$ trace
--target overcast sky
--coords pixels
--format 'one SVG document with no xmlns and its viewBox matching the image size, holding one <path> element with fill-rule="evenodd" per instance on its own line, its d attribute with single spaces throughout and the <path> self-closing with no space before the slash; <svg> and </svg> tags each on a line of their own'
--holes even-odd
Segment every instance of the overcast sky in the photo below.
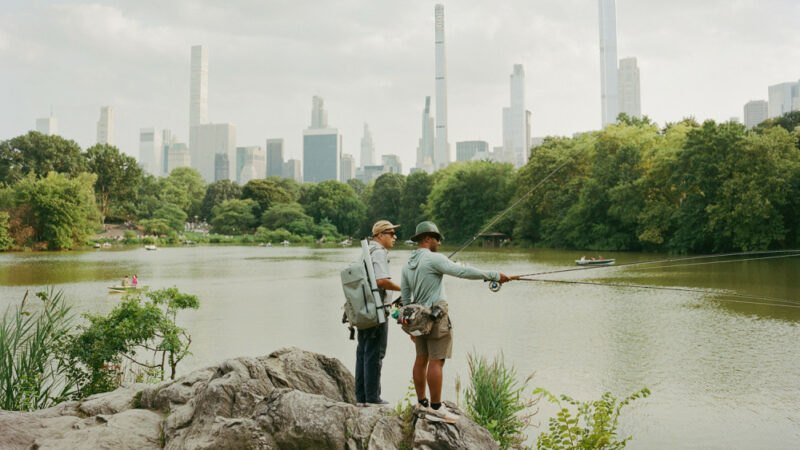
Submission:
<svg viewBox="0 0 800 450">
<path fill-rule="evenodd" d="M 138 157 L 138 130 L 142 127 L 170 128 L 183 141 L 188 141 L 190 46 L 207 45 L 209 57 L 209 121 L 236 125 L 239 145 L 264 145 L 267 138 L 285 138 L 287 157 L 302 157 L 302 130 L 310 125 L 312 95 L 324 98 L 329 124 L 343 133 L 343 151 L 359 157 L 364 122 L 372 128 L 377 154 L 399 153 L 406 173 L 413 166 L 425 96 L 434 96 L 434 4 L 443 2 L 359 0 L 320 1 L 206 0 L 123 0 L 99 2 L 75 1 L 0 0 L 0 139 L 7 139 L 33 130 L 37 118 L 48 116 L 52 105 L 61 135 L 75 140 L 84 148 L 94 144 L 101 105 L 115 108 L 115 144 L 127 153 Z M 526 72 L 526 106 L 532 113 L 532 136 L 565 135 L 599 128 L 601 122 L 597 0 L 445 1 L 450 156 L 454 159 L 456 141 L 485 139 L 492 146 L 502 145 L 502 108 L 509 104 L 509 76 L 514 64 L 523 64 Z M 767 85 L 800 80 L 800 0 L 617 0 L 618 58 L 637 56 L 641 75 L 642 112 L 661 124 L 688 116 L 721 121 L 743 116 L 743 104 L 752 99 L 767 99 Z"/>
</svg>

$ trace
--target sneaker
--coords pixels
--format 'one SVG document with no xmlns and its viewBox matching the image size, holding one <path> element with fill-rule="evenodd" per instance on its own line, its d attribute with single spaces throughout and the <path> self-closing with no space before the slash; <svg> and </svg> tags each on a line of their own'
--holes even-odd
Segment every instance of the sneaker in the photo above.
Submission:
<svg viewBox="0 0 800 450">
<path fill-rule="evenodd" d="M 375 405 L 378 406 L 382 406 L 389 405 L 389 402 L 379 398 L 375 401 L 365 403 L 365 406 L 371 406 Z"/>
<path fill-rule="evenodd" d="M 434 421 L 442 421 L 453 424 L 459 421 L 460 417 L 448 409 L 446 405 L 442 404 L 440 408 L 436 410 L 432 408 L 427 408 L 426 414 L 428 419 Z"/>
</svg>

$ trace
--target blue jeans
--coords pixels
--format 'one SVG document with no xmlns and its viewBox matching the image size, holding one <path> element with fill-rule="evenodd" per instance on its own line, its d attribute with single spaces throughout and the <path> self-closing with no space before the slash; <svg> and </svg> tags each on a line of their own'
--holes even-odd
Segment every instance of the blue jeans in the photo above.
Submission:
<svg viewBox="0 0 800 450">
<path fill-rule="evenodd" d="M 363 330 L 358 330 L 358 339 L 355 375 L 355 390 L 357 403 L 377 403 L 380 399 L 381 388 L 380 383 L 382 361 L 386 352 L 388 341 L 388 321 L 374 327 Z"/>
</svg>

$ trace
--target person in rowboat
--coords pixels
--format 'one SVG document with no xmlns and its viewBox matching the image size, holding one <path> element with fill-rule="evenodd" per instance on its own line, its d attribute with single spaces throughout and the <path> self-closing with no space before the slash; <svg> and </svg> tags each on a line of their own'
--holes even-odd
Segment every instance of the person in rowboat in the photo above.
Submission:
<svg viewBox="0 0 800 450">
<path fill-rule="evenodd" d="M 135 288 L 138 286 L 138 277 L 135 273 L 132 277 L 131 282 L 131 286 Z"/>
<path fill-rule="evenodd" d="M 122 287 L 127 287 L 129 283 L 129 277 L 126 275 L 123 280 L 122 283 Z"/>
</svg>

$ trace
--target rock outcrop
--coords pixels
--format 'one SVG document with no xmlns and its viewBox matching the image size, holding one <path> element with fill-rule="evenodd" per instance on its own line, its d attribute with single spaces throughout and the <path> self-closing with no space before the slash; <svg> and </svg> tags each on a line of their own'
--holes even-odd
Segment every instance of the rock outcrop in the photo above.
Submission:
<svg viewBox="0 0 800 450">
<path fill-rule="evenodd" d="M 404 448 L 435 449 L 487 449 L 498 448 L 489 433 L 465 416 L 455 425 L 415 417 L 407 424 L 388 407 L 356 407 L 353 376 L 338 360 L 295 348 L 286 348 L 263 357 L 229 359 L 218 365 L 198 370 L 176 380 L 154 385 L 134 384 L 78 402 L 66 402 L 49 409 L 32 412 L 0 412 L 0 448 L 29 449 L 65 448 L 270 449 L 391 449 Z M 454 405 L 448 404 L 456 413 L 460 412 Z"/>
</svg>

